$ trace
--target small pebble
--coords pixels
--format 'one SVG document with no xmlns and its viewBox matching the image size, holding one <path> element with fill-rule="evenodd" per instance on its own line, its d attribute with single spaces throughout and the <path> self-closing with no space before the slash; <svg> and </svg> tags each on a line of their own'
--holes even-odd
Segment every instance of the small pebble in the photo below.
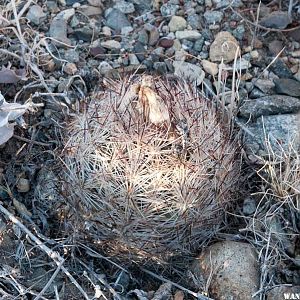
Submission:
<svg viewBox="0 0 300 300">
<path fill-rule="evenodd" d="M 174 40 L 166 38 L 161 38 L 159 41 L 159 46 L 163 47 L 164 48 L 169 48 L 173 46 L 174 44 Z"/>
<path fill-rule="evenodd" d="M 64 72 L 68 74 L 69 75 L 73 75 L 78 71 L 77 66 L 73 63 L 67 63 L 64 67 Z"/>
<path fill-rule="evenodd" d="M 16 187 L 17 187 L 18 192 L 23 193 L 25 193 L 29 191 L 30 189 L 30 183 L 28 179 L 24 178 L 20 178 L 17 183 Z"/>
</svg>

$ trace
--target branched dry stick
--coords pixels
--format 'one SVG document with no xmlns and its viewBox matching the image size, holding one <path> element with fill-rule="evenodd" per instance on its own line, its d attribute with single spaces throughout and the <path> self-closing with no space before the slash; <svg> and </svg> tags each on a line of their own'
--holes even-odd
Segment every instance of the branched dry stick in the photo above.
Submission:
<svg viewBox="0 0 300 300">
<path fill-rule="evenodd" d="M 81 293 L 85 299 L 90 300 L 90 299 L 86 293 L 76 280 L 70 273 L 63 265 L 64 260 L 59 254 L 48 247 L 42 243 L 40 239 L 39 239 L 23 224 L 11 213 L 0 204 L 0 211 L 7 217 L 8 217 L 11 222 L 16 225 L 25 233 L 26 233 L 35 244 L 50 257 L 65 274 Z"/>
<path fill-rule="evenodd" d="M 247 23 L 252 25 L 256 27 L 257 28 L 267 31 L 274 32 L 291 32 L 300 28 L 300 25 L 297 26 L 292 28 L 284 29 L 280 29 L 270 28 L 260 25 L 255 22 L 253 22 L 244 17 L 230 6 L 230 8 L 234 14 L 238 15 L 239 17 Z"/>
<path fill-rule="evenodd" d="M 76 260 L 88 270 L 93 276 L 99 280 L 101 284 L 105 286 L 106 289 L 110 291 L 110 292 L 114 297 L 114 299 L 118 300 L 122 300 L 122 298 L 109 284 L 106 280 L 97 274 L 92 270 L 83 262 L 79 259 L 77 257 Z M 93 285 L 95 286 L 94 283 Z M 103 295 L 105 298 L 104 294 Z M 101 292 L 102 294 L 102 291 Z"/>
<path fill-rule="evenodd" d="M 140 269 L 144 272 L 152 276 L 153 277 L 158 279 L 164 282 L 169 283 L 183 291 L 195 297 L 196 299 L 201 300 L 215 300 L 211 298 L 205 296 L 200 293 L 196 293 L 191 291 L 184 287 L 167 279 L 152 272 L 146 269 L 141 267 Z"/>
</svg>

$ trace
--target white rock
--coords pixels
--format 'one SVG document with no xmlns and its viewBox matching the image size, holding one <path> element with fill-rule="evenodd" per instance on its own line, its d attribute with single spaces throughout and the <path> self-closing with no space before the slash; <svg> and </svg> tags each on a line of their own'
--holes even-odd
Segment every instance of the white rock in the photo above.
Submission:
<svg viewBox="0 0 300 300">
<path fill-rule="evenodd" d="M 292 57 L 300 57 L 300 50 L 296 50 L 296 51 L 291 52 Z"/>
<path fill-rule="evenodd" d="M 176 31 L 175 35 L 177 39 L 181 40 L 183 39 L 192 40 L 190 41 L 195 41 L 201 38 L 201 34 L 196 30 L 186 30 L 182 31 Z"/>
<path fill-rule="evenodd" d="M 102 28 L 102 32 L 105 36 L 110 37 L 112 34 L 111 28 L 107 26 L 103 26 Z"/>
<path fill-rule="evenodd" d="M 63 20 L 67 21 L 72 17 L 73 17 L 75 13 L 75 9 L 73 8 L 68 9 L 64 10 L 57 14 L 55 18 L 61 19 L 65 19 Z"/>
<path fill-rule="evenodd" d="M 242 59 L 237 59 L 235 68 L 236 68 L 237 71 L 241 70 L 245 70 L 250 68 L 251 66 L 251 65 L 250 61 L 249 61 L 244 58 L 240 58 Z M 232 66 L 226 68 L 226 70 L 233 70 L 234 68 L 234 63 L 232 63 Z"/>
<path fill-rule="evenodd" d="M 260 58 L 260 55 L 258 51 L 257 50 L 253 50 L 250 52 L 251 58 L 256 60 Z"/>
<path fill-rule="evenodd" d="M 122 27 L 121 31 L 121 35 L 126 36 L 127 36 L 133 31 L 133 27 L 129 26 L 124 26 L 126 27 Z"/>
<path fill-rule="evenodd" d="M 181 61 L 175 61 L 173 62 L 174 70 L 174 74 L 184 79 L 189 82 L 196 83 L 196 85 L 200 85 L 203 80 L 205 76 L 205 74 L 201 67 L 198 66 L 187 62 Z"/>
<path fill-rule="evenodd" d="M 175 51 L 175 55 L 174 57 L 175 61 L 185 61 L 186 58 L 188 54 L 184 49 L 179 49 L 181 50 L 177 50 Z"/>
<path fill-rule="evenodd" d="M 114 50 L 116 50 L 121 49 L 121 45 L 120 42 L 113 40 L 106 40 L 108 41 L 101 42 L 101 46 L 107 49 Z"/>
<path fill-rule="evenodd" d="M 168 25 L 171 32 L 181 31 L 185 29 L 187 25 L 187 22 L 183 17 L 179 16 L 172 16 L 172 17 Z"/>
</svg>

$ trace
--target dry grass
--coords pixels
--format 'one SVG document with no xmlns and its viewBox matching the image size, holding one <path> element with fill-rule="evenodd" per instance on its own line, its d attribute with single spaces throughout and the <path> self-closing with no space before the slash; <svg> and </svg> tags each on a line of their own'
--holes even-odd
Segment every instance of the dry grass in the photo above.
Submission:
<svg viewBox="0 0 300 300">
<path fill-rule="evenodd" d="M 300 190 L 300 158 L 299 153 L 290 145 L 288 150 L 279 152 L 272 149 L 269 141 L 267 141 L 268 149 L 268 156 L 260 159 L 263 163 L 257 172 L 262 181 L 259 191 L 253 194 L 259 201 L 254 216 L 245 218 L 247 226 L 239 231 L 244 233 L 247 240 L 254 245 L 259 252 L 259 257 L 261 264 L 261 278 L 260 289 L 257 293 L 261 300 L 265 299 L 266 291 L 283 282 L 281 276 L 286 276 L 296 262 L 294 258 L 296 244 L 299 237 L 300 229 L 298 224 L 300 208 L 299 198 Z"/>
<path fill-rule="evenodd" d="M 236 158 L 236 144 L 230 141 L 215 112 L 207 100 L 202 98 L 194 89 L 180 81 L 171 83 L 161 79 L 156 79 L 156 92 L 168 107 L 171 118 L 171 126 L 157 125 L 145 122 L 136 112 L 135 105 L 138 100 L 130 87 L 136 82 L 113 82 L 114 89 L 95 95 L 83 113 L 75 117 L 68 131 L 69 139 L 66 144 L 64 160 L 67 171 L 68 191 L 70 198 L 83 215 L 87 232 L 97 241 L 115 241 L 115 246 L 119 243 L 135 250 L 139 249 L 158 256 L 165 250 L 166 257 L 171 252 L 188 252 L 198 250 L 200 245 L 207 240 L 218 230 L 225 208 L 234 200 L 233 193 L 236 189 L 237 176 L 239 168 Z"/>
</svg>

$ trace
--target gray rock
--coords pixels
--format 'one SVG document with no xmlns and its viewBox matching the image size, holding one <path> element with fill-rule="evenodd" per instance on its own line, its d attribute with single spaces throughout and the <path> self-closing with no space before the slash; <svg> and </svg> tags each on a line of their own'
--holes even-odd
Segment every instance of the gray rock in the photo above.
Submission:
<svg viewBox="0 0 300 300">
<path fill-rule="evenodd" d="M 254 99 L 261 98 L 267 95 L 259 89 L 255 87 L 256 88 L 252 88 L 250 93 L 249 96 L 250 99 Z"/>
<path fill-rule="evenodd" d="M 204 44 L 204 37 L 201 38 L 195 41 L 193 49 L 198 52 L 201 52 Z"/>
<path fill-rule="evenodd" d="M 49 35 L 55 39 L 68 45 L 71 45 L 71 41 L 67 38 L 67 24 L 65 20 L 63 19 L 54 18 L 51 22 L 50 24 Z M 66 47 L 62 44 L 60 43 L 56 43 L 54 44 L 58 47 Z"/>
<path fill-rule="evenodd" d="M 239 57 L 236 62 L 235 68 L 237 69 L 235 70 L 245 70 L 251 68 L 251 64 L 249 60 L 250 59 L 245 59 L 243 56 L 240 60 Z M 233 70 L 234 69 L 234 65 L 232 62 L 232 66 L 231 66 L 225 69 L 229 70 Z"/>
<path fill-rule="evenodd" d="M 240 116 L 248 119 L 249 117 L 256 118 L 263 116 L 279 114 L 295 113 L 300 111 L 300 99 L 288 96 L 280 95 L 271 95 L 267 96 L 253 100 L 245 101 L 240 108 Z"/>
<path fill-rule="evenodd" d="M 46 19 L 46 15 L 43 10 L 39 5 L 32 5 L 29 10 L 26 16 L 32 24 L 39 25 Z"/>
<path fill-rule="evenodd" d="M 283 48 L 284 46 L 282 41 L 278 40 L 274 40 L 272 41 L 268 44 L 268 48 L 271 53 L 271 54 L 276 56 Z"/>
<path fill-rule="evenodd" d="M 179 6 L 175 4 L 173 4 L 169 2 L 168 2 L 164 4 L 160 7 L 160 11 L 162 15 L 163 16 L 165 17 L 170 16 L 174 16 L 179 8 Z"/>
<path fill-rule="evenodd" d="M 168 72 L 168 69 L 166 64 L 164 63 L 166 62 L 155 62 L 153 66 L 153 67 L 159 74 L 164 75 Z"/>
<path fill-rule="evenodd" d="M 299 151 L 300 147 L 300 121 L 299 114 L 288 114 L 284 115 L 277 115 L 261 116 L 252 123 L 244 124 L 238 120 L 245 134 L 244 137 L 244 143 L 246 152 L 249 156 L 256 155 L 263 157 L 268 157 L 270 153 L 274 153 L 277 155 L 283 155 L 283 152 L 288 153 L 292 146 L 295 151 Z"/>
<path fill-rule="evenodd" d="M 211 24 L 220 23 L 222 20 L 224 15 L 223 12 L 219 11 L 206 11 L 204 14 L 204 18 L 207 24 Z"/>
<path fill-rule="evenodd" d="M 284 62 L 282 59 L 279 58 L 275 60 L 275 62 L 272 62 L 273 59 L 270 59 L 266 62 L 268 63 L 272 63 L 270 66 L 270 70 L 278 76 L 278 77 L 283 78 L 292 78 L 293 80 L 293 74 L 290 69 Z"/>
<path fill-rule="evenodd" d="M 186 28 L 187 24 L 187 22 L 183 17 L 179 16 L 172 16 L 172 17 L 168 25 L 171 32 L 175 32 L 177 31 L 184 30 Z"/>
<path fill-rule="evenodd" d="M 238 8 L 244 5 L 244 3 L 240 0 L 213 0 L 213 4 L 217 6 L 216 7 L 217 9 L 224 8 L 230 6 L 236 8 Z"/>
<path fill-rule="evenodd" d="M 205 72 L 202 69 L 202 68 L 196 65 L 187 62 L 181 61 L 175 61 L 173 62 L 174 70 L 174 74 L 184 79 L 189 82 L 195 83 L 196 85 L 200 85 L 203 80 L 205 76 Z"/>
<path fill-rule="evenodd" d="M 74 16 L 75 12 L 75 9 L 74 8 L 70 8 L 70 9 L 63 10 L 56 15 L 56 18 L 60 18 L 65 20 L 67 23 L 69 19 Z"/>
<path fill-rule="evenodd" d="M 199 32 L 195 30 L 186 30 L 182 31 L 177 31 L 175 34 L 176 38 L 180 40 L 184 39 L 188 40 L 195 41 L 201 38 L 202 37 L 200 33 L 201 32 Z"/>
<path fill-rule="evenodd" d="M 75 28 L 80 24 L 80 20 L 78 19 L 76 15 L 74 15 L 71 20 L 70 22 L 70 26 L 73 28 Z"/>
<path fill-rule="evenodd" d="M 160 36 L 159 33 L 158 28 L 154 26 L 153 26 L 149 32 L 149 40 L 148 42 L 150 46 L 154 46 L 156 45 L 158 41 Z"/>
<path fill-rule="evenodd" d="M 89 27 L 87 26 L 83 26 L 85 27 L 79 28 L 74 30 L 74 35 L 76 36 L 77 40 L 81 40 L 86 42 L 90 42 L 92 39 L 94 35 L 94 31 Z"/>
<path fill-rule="evenodd" d="M 99 65 L 98 69 L 99 69 L 101 75 L 105 75 L 110 73 L 110 72 L 113 68 L 108 62 L 104 61 L 102 61 Z"/>
<path fill-rule="evenodd" d="M 281 78 L 277 79 L 274 79 L 276 93 L 283 94 L 296 97 L 300 97 L 300 82 L 296 80 L 287 78 Z"/>
<path fill-rule="evenodd" d="M 197 30 L 201 28 L 200 17 L 198 14 L 192 14 L 187 17 L 187 22 L 191 27 L 193 30 Z"/>
<path fill-rule="evenodd" d="M 115 3 L 114 8 L 119 9 L 122 13 L 127 14 L 129 14 L 135 12 L 135 9 L 134 4 L 123 0 L 118 0 L 116 4 Z"/>
<path fill-rule="evenodd" d="M 182 41 L 182 48 L 185 50 L 191 50 L 193 48 L 194 44 L 193 42 L 186 39 L 185 39 L 183 40 Z"/>
<path fill-rule="evenodd" d="M 57 13 L 59 10 L 58 6 L 56 2 L 57 1 L 47 1 L 47 5 L 46 3 L 48 11 L 50 11 L 52 13 Z"/>
<path fill-rule="evenodd" d="M 73 49 L 69 49 L 65 51 L 65 56 L 64 54 L 65 59 L 72 63 L 76 63 L 79 62 L 79 55 L 77 51 Z"/>
<path fill-rule="evenodd" d="M 141 63 L 145 58 L 145 56 L 147 52 L 143 44 L 139 42 L 137 42 L 134 46 L 134 52 L 138 58 Z"/>
<path fill-rule="evenodd" d="M 259 23 L 261 25 L 268 28 L 283 29 L 284 29 L 290 24 L 292 20 L 289 17 L 287 12 L 277 11 L 275 11 L 273 12 L 262 19 L 261 20 Z"/>
<path fill-rule="evenodd" d="M 146 30 L 144 29 L 142 29 L 142 30 L 138 32 L 138 41 L 144 45 L 147 45 L 149 40 L 148 34 Z"/>
<path fill-rule="evenodd" d="M 204 59 L 208 59 L 209 57 L 209 53 L 206 51 L 201 51 L 199 54 L 199 58 Z"/>
<path fill-rule="evenodd" d="M 232 31 L 233 36 L 239 40 L 242 40 L 244 37 L 245 32 L 245 28 L 244 25 L 238 25 L 237 28 Z"/>
<path fill-rule="evenodd" d="M 246 216 L 253 215 L 256 210 L 256 202 L 254 198 L 250 197 L 249 197 L 245 199 L 243 203 L 243 214 Z"/>
<path fill-rule="evenodd" d="M 140 63 L 136 55 L 132 53 L 130 53 L 129 55 L 128 53 L 128 57 L 129 59 L 130 65 L 139 65 Z"/>
<path fill-rule="evenodd" d="M 131 2 L 135 5 L 135 9 L 138 10 L 139 13 L 140 11 L 140 15 L 144 14 L 150 11 L 151 11 L 152 7 L 152 0 L 129 0 L 129 2 Z"/>
<path fill-rule="evenodd" d="M 254 78 L 253 81 L 254 86 L 255 86 L 264 93 L 267 94 L 273 94 L 273 90 L 275 86 L 274 82 L 272 80 L 264 79 L 258 79 Z"/>
<path fill-rule="evenodd" d="M 174 73 L 174 67 L 172 63 L 169 59 L 165 59 L 164 62 L 167 67 L 167 68 L 170 73 Z"/>
<path fill-rule="evenodd" d="M 83 3 L 86 1 L 84 0 L 66 0 L 66 5 L 70 6 L 76 3 Z"/>
<path fill-rule="evenodd" d="M 114 8 L 115 9 L 111 9 L 106 18 L 106 25 L 115 30 L 121 31 L 122 28 L 127 26 L 131 26 L 131 24 L 128 20 L 125 14 L 123 13 L 119 10 Z"/>
<path fill-rule="evenodd" d="M 153 62 L 151 58 L 150 57 L 144 60 L 142 61 L 144 62 L 142 62 L 144 66 L 147 66 L 145 67 L 149 70 L 153 69 Z"/>
<path fill-rule="evenodd" d="M 277 241 L 282 245 L 289 255 L 294 256 L 295 248 L 295 246 L 293 242 L 288 237 L 288 232 L 284 229 L 284 225 L 279 216 L 271 216 L 266 218 L 266 224 L 271 234 L 271 239 L 273 239 Z"/>
</svg>

